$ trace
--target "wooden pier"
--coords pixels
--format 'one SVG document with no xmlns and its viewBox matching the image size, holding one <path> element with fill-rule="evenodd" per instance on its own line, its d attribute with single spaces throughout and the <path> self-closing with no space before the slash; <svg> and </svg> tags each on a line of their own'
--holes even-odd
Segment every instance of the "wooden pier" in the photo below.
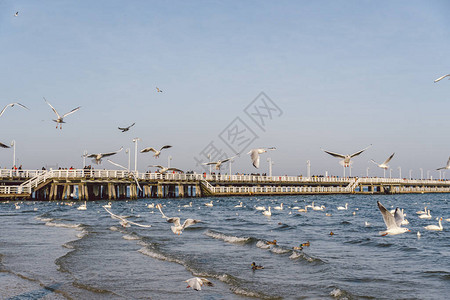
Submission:
<svg viewBox="0 0 450 300">
<path fill-rule="evenodd" d="M 18 199 L 53 200 L 67 200 L 71 199 L 84 200 L 107 200 L 149 198 L 224 196 L 273 195 L 328 194 L 386 194 L 409 193 L 450 193 L 450 181 L 444 180 L 416 180 L 393 178 L 354 178 L 320 177 L 274 176 L 230 175 L 182 174 L 139 173 L 134 174 L 120 170 L 83 170 L 56 170 L 44 171 L 28 170 L 24 171 L 0 170 L 0 198 Z"/>
</svg>

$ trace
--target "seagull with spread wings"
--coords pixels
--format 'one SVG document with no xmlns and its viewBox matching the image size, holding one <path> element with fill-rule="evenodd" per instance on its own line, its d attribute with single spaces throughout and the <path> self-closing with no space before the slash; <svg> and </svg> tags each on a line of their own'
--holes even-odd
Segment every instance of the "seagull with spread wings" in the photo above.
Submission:
<svg viewBox="0 0 450 300">
<path fill-rule="evenodd" d="M 123 227 L 130 227 L 131 225 L 135 225 L 140 227 L 149 228 L 152 226 L 150 225 L 144 225 L 133 222 L 126 219 L 128 217 L 117 215 L 108 210 L 105 206 L 102 207 L 110 214 L 113 219 L 118 219 L 120 223 Z"/>
<path fill-rule="evenodd" d="M 238 154 L 232 157 L 227 158 L 223 160 L 219 160 L 215 162 L 202 163 L 204 164 L 202 165 L 215 165 L 215 169 L 219 171 L 222 164 L 231 160 L 237 157 L 238 155 L 239 157 L 239 152 Z"/>
<path fill-rule="evenodd" d="M 352 163 L 351 158 L 352 158 L 359 155 L 372 146 L 373 145 L 369 145 L 369 146 L 359 151 L 352 154 L 349 154 L 345 155 L 329 151 L 322 149 L 320 149 L 326 153 L 338 158 L 342 158 L 342 160 L 340 162 L 341 165 L 345 167 L 349 167 Z"/>
<path fill-rule="evenodd" d="M 123 132 L 129 131 L 131 127 L 132 127 L 136 124 L 134 123 L 129 126 L 127 127 L 119 127 L 117 128 Z"/>
<path fill-rule="evenodd" d="M 156 88 L 157 92 L 162 93 L 163 91 L 157 87 Z"/>
<path fill-rule="evenodd" d="M 0 147 L 3 148 L 11 148 L 9 146 L 0 142 Z"/>
<path fill-rule="evenodd" d="M 269 148 L 259 148 L 250 150 L 247 154 L 251 154 L 250 155 L 252 162 L 252 163 L 255 168 L 259 168 L 260 160 L 260 154 L 267 152 L 269 150 L 276 150 L 276 148 L 275 147 L 271 147 Z"/>
<path fill-rule="evenodd" d="M 371 162 L 378 166 L 379 167 L 386 170 L 387 168 L 388 170 L 389 166 L 388 164 L 393 157 L 395 153 L 393 153 L 390 157 L 383 162 L 384 163 L 379 164 L 372 159 L 371 158 Z"/>
<path fill-rule="evenodd" d="M 129 177 L 134 179 L 136 183 L 139 190 L 142 191 L 142 189 L 136 176 L 135 173 L 130 171 L 125 167 L 108 159 L 107 160 L 107 161 L 114 165 L 119 167 L 125 170 L 127 170 Z"/>
<path fill-rule="evenodd" d="M 17 105 L 25 109 L 29 109 L 27 107 L 19 103 L 15 102 L 16 103 L 11 103 L 6 105 L 2 110 L 0 113 L 0 117 L 2 116 L 5 111 L 8 107 L 15 107 L 13 106 Z"/>
<path fill-rule="evenodd" d="M 435 170 L 437 170 L 450 169 L 450 156 L 447 162 L 447 165 L 444 167 L 442 167 Z"/>
<path fill-rule="evenodd" d="M 56 110 L 44 97 L 45 102 L 49 105 L 55 114 L 56 114 L 57 118 L 56 120 L 52 120 L 57 123 L 56 128 L 58 128 L 58 124 L 60 125 L 60 129 L 62 129 L 62 123 L 65 123 L 63 119 L 67 116 L 77 111 L 82 107 L 80 106 L 61 116 L 59 114 Z"/>
<path fill-rule="evenodd" d="M 187 227 L 198 223 L 202 221 L 201 220 L 193 219 L 189 218 L 184 221 L 183 225 L 181 225 L 179 217 L 167 217 L 163 212 L 161 203 L 156 206 L 162 214 L 162 218 L 166 219 L 168 223 L 170 223 L 174 224 L 171 228 L 172 232 L 175 234 L 181 235 L 183 230 Z"/>
<path fill-rule="evenodd" d="M 161 147 L 160 150 L 156 150 L 156 149 L 152 147 L 148 147 L 143 149 L 139 152 L 144 153 L 151 152 L 149 151 L 156 153 L 153 155 L 155 158 L 159 158 L 160 155 L 162 150 L 165 149 L 171 148 L 173 146 L 169 145 L 165 145 Z"/>
<path fill-rule="evenodd" d="M 444 75 L 440 77 L 435 80 L 434 79 L 434 83 L 436 83 L 443 79 L 447 77 L 450 77 L 450 74 L 445 74 L 447 75 Z M 449 79 L 450 81 L 450 78 Z"/>
<path fill-rule="evenodd" d="M 378 201 L 377 200 L 377 204 L 387 228 L 388 229 L 379 233 L 383 236 L 390 235 L 395 235 L 404 233 L 410 231 L 409 229 L 401 227 L 401 225 L 404 219 L 404 216 L 401 210 L 397 207 L 393 215 L 389 210 L 388 210 Z"/>
<path fill-rule="evenodd" d="M 93 158 L 93 160 L 92 161 L 97 164 L 101 164 L 102 158 L 104 157 L 108 157 L 116 154 L 123 150 L 123 147 L 121 147 L 118 151 L 106 153 L 90 154 L 85 156 L 88 158 Z"/>
<path fill-rule="evenodd" d="M 168 171 L 174 171 L 183 173 L 185 172 L 181 170 L 176 168 L 172 168 L 164 167 L 160 165 L 149 165 L 149 167 L 154 167 L 159 168 L 159 173 L 163 174 L 167 172 Z"/>
</svg>

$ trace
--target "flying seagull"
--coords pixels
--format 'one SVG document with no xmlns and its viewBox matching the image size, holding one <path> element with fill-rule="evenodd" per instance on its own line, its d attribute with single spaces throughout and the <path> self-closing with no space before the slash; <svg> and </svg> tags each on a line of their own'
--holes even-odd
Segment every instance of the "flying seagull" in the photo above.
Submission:
<svg viewBox="0 0 450 300">
<path fill-rule="evenodd" d="M 202 287 L 204 283 L 205 284 L 209 286 L 214 286 L 214 284 L 207 279 L 205 278 L 193 277 L 195 278 L 191 278 L 185 281 L 188 285 L 187 288 L 191 287 L 193 289 L 198 291 L 201 290 L 201 285 Z"/>
<path fill-rule="evenodd" d="M 77 111 L 82 107 L 80 106 L 67 113 L 62 116 L 60 116 L 58 112 L 56 110 L 44 97 L 45 102 L 48 104 L 57 116 L 57 120 L 52 120 L 57 123 L 56 128 L 58 128 L 58 124 L 60 125 L 60 129 L 62 129 L 62 123 L 66 123 L 63 120 L 65 117 Z"/>
<path fill-rule="evenodd" d="M 149 165 L 149 167 L 154 167 L 159 168 L 159 173 L 163 174 L 167 172 L 168 171 L 175 171 L 183 173 L 185 172 L 181 170 L 176 168 L 172 168 L 164 167 L 160 165 Z"/>
<path fill-rule="evenodd" d="M 12 107 L 16 105 L 20 106 L 26 109 L 28 109 L 27 107 L 19 103 L 12 103 L 8 104 L 4 107 L 0 113 L 0 118 L 2 115 L 8 107 Z"/>
<path fill-rule="evenodd" d="M 349 167 L 352 162 L 351 163 L 351 158 L 352 158 L 359 155 L 366 150 L 372 146 L 372 145 L 367 146 L 369 147 L 364 148 L 364 149 L 350 155 L 349 154 L 345 155 L 332 152 L 325 150 L 321 148 L 321 150 L 325 152 L 326 153 L 338 158 L 342 158 L 343 160 L 340 161 L 340 164 L 345 167 Z"/>
<path fill-rule="evenodd" d="M 375 164 L 379 167 L 383 169 L 388 169 L 389 167 L 388 162 L 389 164 L 389 162 L 393 157 L 395 153 L 393 153 L 390 157 L 383 162 L 384 163 L 379 164 L 372 159 L 371 162 L 373 162 Z"/>
<path fill-rule="evenodd" d="M 156 88 L 157 92 L 158 92 L 162 93 L 163 91 L 158 88 L 157 86 Z"/>
<path fill-rule="evenodd" d="M 128 171 L 129 176 L 133 178 L 135 181 L 139 190 L 142 191 L 142 189 L 135 174 L 133 173 L 135 172 L 129 172 L 127 168 L 123 166 L 108 159 L 107 160 L 107 161 L 114 165 L 119 167 L 123 169 Z"/>
<path fill-rule="evenodd" d="M 434 79 L 434 83 L 436 83 L 445 78 L 446 77 L 450 77 L 450 74 L 449 74 L 442 76 L 435 80 Z"/>
<path fill-rule="evenodd" d="M 4 144 L 0 142 L 0 147 L 3 148 L 11 148 L 9 146 Z"/>
<path fill-rule="evenodd" d="M 409 229 L 400 227 L 404 219 L 404 216 L 401 210 L 397 207 L 393 215 L 390 211 L 389 211 L 378 201 L 377 200 L 377 204 L 387 228 L 386 232 L 385 230 L 379 233 L 384 236 L 389 235 L 395 235 L 404 233 L 410 231 Z"/>
<path fill-rule="evenodd" d="M 185 222 L 181 225 L 179 217 L 174 217 L 170 218 L 168 217 L 163 213 L 161 207 L 163 206 L 160 204 L 158 204 L 157 207 L 161 213 L 163 218 L 167 220 L 167 222 L 175 224 L 173 225 L 175 226 L 171 226 L 171 231 L 175 234 L 181 235 L 183 230 L 187 227 L 188 227 L 197 223 L 201 222 L 201 220 L 193 219 L 189 218 L 185 220 Z"/>
<path fill-rule="evenodd" d="M 204 164 L 202 165 L 215 165 L 215 169 L 219 171 L 222 164 L 231 160 L 238 156 L 239 156 L 239 152 L 238 154 L 232 157 L 227 158 L 223 160 L 219 160 L 215 162 L 202 163 Z"/>
<path fill-rule="evenodd" d="M 148 228 L 152 226 L 150 225 L 144 225 L 140 224 L 127 220 L 125 216 L 120 216 L 115 214 L 110 211 L 104 206 L 102 207 L 110 214 L 112 218 L 120 220 L 120 224 L 124 227 L 130 227 L 130 225 L 135 225 L 141 227 Z"/>
<path fill-rule="evenodd" d="M 121 147 L 118 151 L 106 153 L 102 153 L 86 155 L 87 158 L 93 158 L 93 160 L 92 161 L 97 164 L 101 164 L 101 161 L 103 157 L 106 157 L 111 156 L 118 153 L 123 150 L 123 147 Z"/>
<path fill-rule="evenodd" d="M 449 169 L 450 169 L 450 156 L 447 162 L 447 165 L 444 167 L 442 167 L 435 170 Z"/>
<path fill-rule="evenodd" d="M 267 152 L 269 150 L 276 150 L 276 148 L 275 147 L 271 147 L 269 148 L 259 148 L 250 150 L 247 154 L 250 154 L 253 166 L 256 168 L 259 168 L 260 158 L 260 154 Z"/>
<path fill-rule="evenodd" d="M 148 147 L 141 150 L 140 152 L 143 153 L 149 152 L 151 151 L 155 153 L 153 156 L 156 158 L 158 158 L 160 156 L 161 152 L 163 149 L 167 149 L 173 147 L 170 145 L 165 145 L 160 148 L 160 150 L 157 150 L 152 147 Z"/>
<path fill-rule="evenodd" d="M 14 15 L 16 18 L 19 14 L 19 13 L 18 10 Z"/>
<path fill-rule="evenodd" d="M 119 127 L 117 128 L 123 132 L 129 131 L 130 128 L 136 124 L 134 122 L 133 124 L 127 127 Z"/>
</svg>

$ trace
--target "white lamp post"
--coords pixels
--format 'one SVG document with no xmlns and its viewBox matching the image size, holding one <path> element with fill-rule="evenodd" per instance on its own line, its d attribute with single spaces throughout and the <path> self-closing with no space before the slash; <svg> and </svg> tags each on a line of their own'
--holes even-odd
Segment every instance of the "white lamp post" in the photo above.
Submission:
<svg viewBox="0 0 450 300">
<path fill-rule="evenodd" d="M 172 159 L 172 156 L 169 155 L 168 158 L 168 168 L 170 168 L 170 163 Z"/>
<path fill-rule="evenodd" d="M 134 138 L 133 141 L 135 144 L 135 172 L 137 172 L 137 147 L 138 143 L 137 142 L 141 139 L 139 138 Z"/>
<path fill-rule="evenodd" d="M 212 165 L 209 165 L 209 173 L 211 176 L 212 170 Z M 208 156 L 209 162 L 211 162 L 211 154 L 206 155 Z"/>
<path fill-rule="evenodd" d="M 430 179 L 430 172 L 431 171 L 427 170 L 427 179 Z"/>
<path fill-rule="evenodd" d="M 307 163 L 307 178 L 310 178 L 311 176 L 311 165 L 310 160 L 307 160 L 306 165 Z"/>
<path fill-rule="evenodd" d="M 399 177 L 401 180 L 402 176 L 401 167 L 399 166 L 398 168 L 399 172 Z"/>
<path fill-rule="evenodd" d="M 423 170 L 424 169 L 420 168 L 421 174 L 421 181 L 423 178 Z"/>
<path fill-rule="evenodd" d="M 409 177 L 411 181 L 412 179 L 412 169 L 410 169 L 409 172 Z"/>
<path fill-rule="evenodd" d="M 389 169 L 389 175 L 391 179 L 392 177 L 392 168 Z"/>
<path fill-rule="evenodd" d="M 131 153 L 130 148 L 127 148 L 125 151 L 126 154 L 128 154 L 128 169 L 127 169 L 129 173 L 130 169 L 131 157 Z"/>
<path fill-rule="evenodd" d="M 274 163 L 270 157 L 268 158 L 267 159 L 268 163 L 269 161 L 269 175 L 271 178 L 272 174 L 272 166 Z"/>
<path fill-rule="evenodd" d="M 87 150 L 84 150 L 82 157 L 83 157 L 83 170 L 86 166 L 86 159 L 88 152 Z"/>
<path fill-rule="evenodd" d="M 13 148 L 13 168 L 16 164 L 16 157 L 15 159 L 16 154 L 15 156 L 16 150 L 16 144 L 15 140 L 13 140 L 11 141 L 11 145 Z"/>
<path fill-rule="evenodd" d="M 370 168 L 368 166 L 366 169 L 366 177 L 369 177 L 369 172 Z"/>
</svg>

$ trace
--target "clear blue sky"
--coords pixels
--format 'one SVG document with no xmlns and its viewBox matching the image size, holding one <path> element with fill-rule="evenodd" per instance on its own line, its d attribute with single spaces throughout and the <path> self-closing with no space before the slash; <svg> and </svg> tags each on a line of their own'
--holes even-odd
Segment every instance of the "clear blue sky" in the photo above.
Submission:
<svg viewBox="0 0 450 300">
<path fill-rule="evenodd" d="M 439 76 L 450 73 L 449 1 L 110 1 L 0 1 L 0 66 L 0 107 L 15 100 L 29 106 L 29 112 L 14 106 L 0 118 L 0 142 L 7 143 L 16 139 L 18 161 L 26 168 L 41 168 L 44 164 L 81 167 L 84 149 L 90 153 L 114 151 L 122 147 L 134 149 L 132 138 L 140 137 L 139 147 L 174 145 L 156 161 L 150 154 L 139 154 L 139 169 L 154 163 L 167 164 L 167 155 L 173 155 L 172 166 L 187 170 L 201 171 L 194 159 L 212 141 L 229 155 L 233 153 L 218 136 L 236 117 L 240 117 L 259 137 L 250 147 L 274 146 L 278 149 L 270 154 L 275 163 L 274 174 L 306 175 L 306 160 L 311 160 L 312 174 L 343 174 L 338 160 L 322 152 L 320 147 L 345 154 L 355 152 L 369 145 L 374 146 L 354 160 L 353 175 L 364 175 L 369 165 L 371 176 L 383 173 L 367 161 L 372 158 L 381 162 L 395 151 L 391 166 L 398 177 L 398 166 L 402 167 L 403 175 L 413 168 L 413 176 L 419 177 L 419 167 L 427 171 L 445 165 L 450 154 L 449 119 L 450 81 L 432 82 Z M 263 90 L 284 112 L 268 120 L 264 132 L 245 115 L 244 109 Z M 67 118 L 62 130 L 55 130 L 54 114 L 43 100 L 44 95 L 61 114 L 81 105 L 81 110 Z M 233 172 L 255 172 L 247 155 L 242 154 L 233 166 Z M 12 167 L 12 149 L 0 149 L 0 167 Z M 127 155 L 121 152 L 112 160 L 127 165 Z M 268 172 L 267 153 L 262 158 L 260 172 Z M 128 133 L 120 133 L 117 127 L 135 124 Z M 113 168 L 109 163 L 104 162 L 101 168 Z M 157 85 L 164 93 L 156 93 Z"/>
</svg>

